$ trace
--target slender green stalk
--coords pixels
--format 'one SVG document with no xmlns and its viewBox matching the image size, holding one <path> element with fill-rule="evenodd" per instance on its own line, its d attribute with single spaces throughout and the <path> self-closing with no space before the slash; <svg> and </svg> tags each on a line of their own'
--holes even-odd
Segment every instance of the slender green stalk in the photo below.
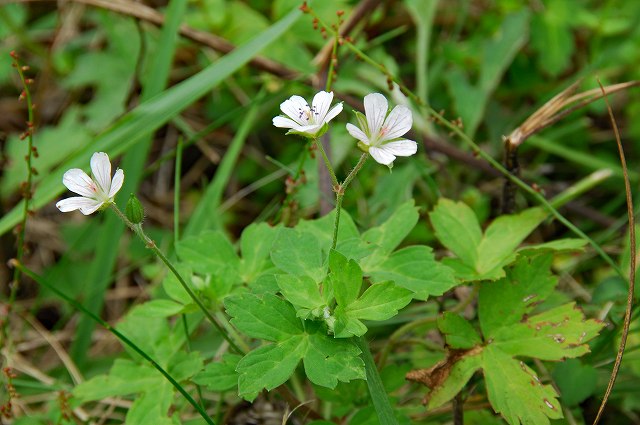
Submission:
<svg viewBox="0 0 640 425">
<path fill-rule="evenodd" d="M 174 245 L 177 244 L 180 239 L 180 190 L 181 174 L 182 164 L 183 142 L 182 137 L 179 137 L 177 142 L 176 151 L 174 178 Z"/>
<path fill-rule="evenodd" d="M 314 142 L 321 154 L 328 171 L 329 171 L 332 183 L 334 189 L 340 185 L 338 181 L 334 170 L 325 151 L 321 141 L 316 138 Z"/>
<path fill-rule="evenodd" d="M 337 61 L 337 48 L 339 40 L 339 36 L 337 32 L 334 37 L 334 41 L 332 51 L 331 57 L 329 61 L 329 69 L 327 75 L 327 81 L 325 91 L 330 92 L 333 80 L 334 68 L 334 61 Z"/>
<path fill-rule="evenodd" d="M 337 242 L 339 225 L 342 202 L 344 195 L 345 191 L 362 167 L 366 161 L 368 157 L 368 153 L 363 153 L 360 158 L 358 162 L 344 181 L 341 185 L 336 185 L 336 214 L 335 218 L 332 245 L 331 249 L 335 249 Z"/>
<path fill-rule="evenodd" d="M 182 313 L 181 316 L 181 320 L 183 325 L 183 329 L 185 334 L 185 340 L 186 344 L 187 352 L 192 352 L 192 348 L 191 343 L 188 322 L 186 314 Z M 196 390 L 197 391 L 199 404 L 204 408 L 204 404 L 203 399 L 202 392 L 201 388 L 199 384 L 195 384 Z"/>
<path fill-rule="evenodd" d="M 120 211 L 116 205 L 112 203 L 110 207 L 127 226 L 144 242 L 145 246 L 153 252 L 165 264 L 178 280 L 188 294 L 212 324 L 221 334 L 225 340 L 227 340 L 231 348 L 235 351 L 239 353 L 243 352 L 227 333 L 227 332 L 217 321 L 192 290 L 171 262 L 157 246 L 153 240 L 147 236 L 140 225 L 131 223 L 125 215 Z"/>
<path fill-rule="evenodd" d="M 214 421 L 210 418 L 206 412 L 172 376 L 145 352 L 123 334 L 99 317 L 91 312 L 82 305 L 58 289 L 55 285 L 51 285 L 38 275 L 27 269 L 17 260 L 11 260 L 11 265 L 20 269 L 23 273 L 49 290 L 53 292 L 72 306 L 83 313 L 102 326 L 146 360 L 170 382 L 200 414 L 207 424 L 215 425 Z"/>
<path fill-rule="evenodd" d="M 356 339 L 356 343 L 362 354 L 362 358 L 365 364 L 366 380 L 372 402 L 378 416 L 379 422 L 383 425 L 398 425 L 392 407 L 373 358 L 369 346 L 363 336 Z"/>
</svg>

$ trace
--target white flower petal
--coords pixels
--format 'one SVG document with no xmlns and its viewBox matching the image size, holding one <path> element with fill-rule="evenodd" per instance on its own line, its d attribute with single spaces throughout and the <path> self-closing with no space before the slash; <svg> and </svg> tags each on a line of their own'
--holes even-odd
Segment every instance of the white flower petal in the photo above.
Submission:
<svg viewBox="0 0 640 425">
<path fill-rule="evenodd" d="M 63 176 L 63 184 L 71 191 L 82 196 L 89 197 L 96 197 L 96 190 L 95 183 L 83 170 L 75 168 L 77 169 L 71 169 L 65 172 Z"/>
<path fill-rule="evenodd" d="M 97 152 L 93 154 L 90 162 L 91 166 L 92 173 L 95 179 L 95 181 L 104 194 L 108 193 L 110 189 L 111 179 L 111 165 L 109 158 L 107 154 L 103 152 Z"/>
<path fill-rule="evenodd" d="M 414 141 L 406 139 L 403 139 L 389 142 L 381 146 L 381 149 L 387 152 L 396 156 L 409 156 L 414 155 L 417 151 L 417 143 Z"/>
<path fill-rule="evenodd" d="M 289 118 L 281 116 L 275 116 L 272 121 L 274 126 L 281 128 L 296 128 L 300 127 L 300 124 Z"/>
<path fill-rule="evenodd" d="M 370 134 L 374 137 L 374 135 L 378 134 L 382 126 L 388 110 L 388 103 L 385 97 L 379 93 L 372 93 L 365 96 L 364 101 L 365 113 L 367 120 Z"/>
<path fill-rule="evenodd" d="M 93 213 L 103 206 L 104 204 L 105 203 L 96 201 L 95 204 L 86 206 L 80 207 L 80 212 L 85 215 L 89 215 Z"/>
<path fill-rule="evenodd" d="M 312 103 L 312 114 L 314 114 L 315 122 L 322 123 L 329 110 L 331 103 L 333 99 L 333 92 L 319 91 L 314 97 Z"/>
<path fill-rule="evenodd" d="M 62 212 L 68 212 L 73 211 L 81 209 L 81 213 L 82 212 L 95 207 L 94 211 L 102 205 L 102 202 L 97 201 L 97 200 L 84 197 L 72 197 L 60 201 L 56 203 L 56 207 Z"/>
<path fill-rule="evenodd" d="M 392 140 L 402 136 L 410 130 L 412 125 L 412 114 L 410 109 L 403 105 L 397 105 L 391 112 L 385 121 L 383 127 L 386 131 L 381 137 L 380 141 Z"/>
<path fill-rule="evenodd" d="M 341 101 L 331 109 L 325 117 L 324 116 L 323 123 L 328 122 L 332 119 L 336 117 L 343 109 L 343 105 Z"/>
<path fill-rule="evenodd" d="M 346 124 L 346 128 L 350 135 L 360 141 L 361 141 L 369 146 L 370 142 L 368 138 L 364 132 L 361 129 L 350 123 Z"/>
<path fill-rule="evenodd" d="M 379 163 L 384 165 L 388 165 L 392 163 L 396 158 L 392 153 L 385 150 L 383 146 L 382 148 L 372 146 L 369 148 L 369 152 L 374 159 Z"/>
<path fill-rule="evenodd" d="M 320 124 L 312 124 L 314 125 L 300 126 L 296 127 L 298 128 L 294 128 L 291 130 L 302 133 L 306 133 L 310 135 L 314 135 L 321 129 L 322 125 Z"/>
<path fill-rule="evenodd" d="M 301 96 L 294 95 L 280 105 L 280 108 L 282 112 L 294 121 L 300 125 L 304 125 L 308 123 L 307 122 L 306 115 L 301 115 L 301 113 L 309 109 L 308 103 Z"/>
<path fill-rule="evenodd" d="M 121 188 L 123 184 L 124 178 L 124 173 L 122 169 L 117 169 L 115 173 L 111 182 L 110 190 L 108 194 L 108 198 L 111 199 L 114 197 Z"/>
</svg>

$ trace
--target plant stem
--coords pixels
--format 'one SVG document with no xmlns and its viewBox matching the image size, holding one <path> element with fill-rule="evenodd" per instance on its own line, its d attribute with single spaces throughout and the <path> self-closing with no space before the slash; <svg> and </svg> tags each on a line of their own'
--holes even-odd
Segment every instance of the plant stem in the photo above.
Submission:
<svg viewBox="0 0 640 425">
<path fill-rule="evenodd" d="M 231 348 L 238 353 L 244 353 L 228 334 L 224 328 L 219 324 L 213 316 L 199 299 L 176 269 L 171 262 L 157 246 L 153 240 L 146 235 L 140 224 L 133 224 L 118 208 L 113 202 L 109 205 L 118 216 L 144 243 L 146 247 L 152 251 L 169 269 L 174 275 L 188 294 L 212 324 L 221 334 L 225 340 L 227 340 Z"/>
<path fill-rule="evenodd" d="M 387 394 L 379 374 L 368 344 L 363 337 L 356 338 L 356 343 L 362 354 L 362 358 L 365 365 L 366 379 L 371 399 L 379 419 L 380 424 L 387 425 L 399 425 L 396 419 Z"/>
<path fill-rule="evenodd" d="M 368 153 L 363 153 L 355 166 L 341 185 L 336 184 L 336 212 L 333 236 L 331 249 L 335 249 L 337 244 L 338 232 L 340 217 L 342 201 L 346 190 L 349 185 L 355 177 L 362 167 L 366 161 L 368 157 Z"/>
<path fill-rule="evenodd" d="M 336 175 L 325 151 L 321 141 L 317 138 L 313 139 L 315 144 L 320 152 L 322 156 L 328 171 L 329 171 L 334 189 L 339 185 Z"/>
<path fill-rule="evenodd" d="M 334 68 L 334 62 L 337 61 L 337 48 L 339 41 L 339 35 L 337 32 L 334 37 L 334 40 L 331 57 L 329 61 L 329 69 L 327 75 L 327 81 L 325 91 L 330 92 L 333 80 Z"/>
<path fill-rule="evenodd" d="M 53 292 L 75 308 L 83 313 L 102 326 L 117 337 L 121 341 L 132 349 L 151 364 L 157 370 L 171 383 L 200 414 L 207 424 L 211 425 L 215 425 L 214 421 L 211 419 L 205 411 L 186 391 L 172 376 L 145 352 L 123 334 L 99 317 L 91 312 L 79 303 L 61 291 L 54 285 L 48 283 L 38 275 L 27 269 L 17 260 L 11 260 L 10 264 L 15 267 L 20 269 L 22 273 L 28 276 L 35 281 Z"/>
</svg>

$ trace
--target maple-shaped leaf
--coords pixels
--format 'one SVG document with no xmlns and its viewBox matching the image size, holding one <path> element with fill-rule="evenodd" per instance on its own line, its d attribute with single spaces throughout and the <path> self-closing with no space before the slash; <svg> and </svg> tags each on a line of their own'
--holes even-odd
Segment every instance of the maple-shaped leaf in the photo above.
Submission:
<svg viewBox="0 0 640 425">
<path fill-rule="evenodd" d="M 517 254 L 517 248 L 531 232 L 543 221 L 547 214 L 542 208 L 531 208 L 514 215 L 503 215 L 492 222 L 483 233 L 477 218 L 471 208 L 462 202 L 456 202 L 446 199 L 441 199 L 429 216 L 436 235 L 442 244 L 458 257 L 449 258 L 442 262 L 454 270 L 458 278 L 465 281 L 490 280 L 495 280 L 504 276 L 504 267 L 513 262 Z"/>
<path fill-rule="evenodd" d="M 254 399 L 263 388 L 269 390 L 277 387 L 288 380 L 302 360 L 308 377 L 312 383 L 334 389 L 340 381 L 344 382 L 365 377 L 364 364 L 360 357 L 360 351 L 352 340 L 337 340 L 330 336 L 320 322 L 307 321 L 303 322 L 296 314 L 296 310 L 292 304 L 283 299 L 271 294 L 260 296 L 245 293 L 228 297 L 225 301 L 226 310 L 232 318 L 231 322 L 242 332 L 252 337 L 272 341 L 251 351 L 238 361 L 236 368 L 238 375 L 238 394 L 248 400 Z"/>
<path fill-rule="evenodd" d="M 531 315 L 536 306 L 550 295 L 557 283 L 557 278 L 551 274 L 551 254 L 544 254 L 531 257 L 522 254 L 511 267 L 507 268 L 505 277 L 495 282 L 485 281 L 480 284 L 479 307 L 479 323 L 483 338 L 483 342 L 472 325 L 460 316 L 447 312 L 438 321 L 438 327 L 445 336 L 449 349 L 447 357 L 430 369 L 413 371 L 407 375 L 407 379 L 423 383 L 432 389 L 425 400 L 430 408 L 435 408 L 451 400 L 464 386 L 474 373 L 481 370 L 484 376 L 489 400 L 495 411 L 503 416 L 507 422 L 513 425 L 524 424 L 548 424 L 550 419 L 562 418 L 562 411 L 557 399 L 558 395 L 552 386 L 541 382 L 537 375 L 522 359 L 531 358 L 554 360 L 580 356 L 590 351 L 586 343 L 597 335 L 603 324 L 595 320 L 587 320 L 573 302 Z"/>
<path fill-rule="evenodd" d="M 336 337 L 362 336 L 366 333 L 367 329 L 362 320 L 380 321 L 389 319 L 397 314 L 398 310 L 406 306 L 412 300 L 412 292 L 389 281 L 374 284 L 370 286 L 360 295 L 363 279 L 363 273 L 358 263 L 353 260 L 348 259 L 338 251 L 332 250 L 329 259 L 330 274 L 327 283 L 330 291 L 334 294 L 337 304 L 334 313 L 335 320 L 334 331 Z"/>
</svg>

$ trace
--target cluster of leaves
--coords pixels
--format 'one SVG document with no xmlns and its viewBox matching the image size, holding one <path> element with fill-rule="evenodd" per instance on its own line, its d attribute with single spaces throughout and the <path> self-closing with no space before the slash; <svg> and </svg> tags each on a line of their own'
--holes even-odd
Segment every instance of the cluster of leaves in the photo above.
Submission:
<svg viewBox="0 0 640 425">
<path fill-rule="evenodd" d="M 154 159 L 137 151 L 153 131 L 166 125 L 153 154 L 161 152 L 175 130 L 191 138 L 205 121 L 222 136 L 206 140 L 228 160 L 216 170 L 208 188 L 189 188 L 182 202 L 195 210 L 176 249 L 180 272 L 210 309 L 229 323 L 246 353 L 216 352 L 225 342 L 204 324 L 202 315 L 173 276 L 165 277 L 160 289 L 151 285 L 152 300 L 130 309 L 117 326 L 189 390 L 195 383 L 215 392 L 236 392 L 246 399 L 306 374 L 319 399 L 331 404 L 334 416 L 348 416 L 351 424 L 376 423 L 362 380 L 365 375 L 357 338 L 372 336 L 384 341 L 391 326 L 417 319 L 411 314 L 447 310 L 455 298 L 449 290 L 470 284 L 480 296 L 464 317 L 444 312 L 437 325 L 447 344 L 446 355 L 436 364 L 437 348 L 421 349 L 422 329 L 392 357 L 394 380 L 382 373 L 388 390 L 414 401 L 422 389 L 402 385 L 404 370 L 426 368 L 417 378 L 430 387 L 429 408 L 440 406 L 457 394 L 486 393 L 493 409 L 511 423 L 541 423 L 560 416 L 559 401 L 579 419 L 584 409 L 578 404 L 601 391 L 609 371 L 593 365 L 609 365 L 618 337 L 615 329 L 605 329 L 599 339 L 592 339 L 602 325 L 584 318 L 565 289 L 558 290 L 551 269 L 583 273 L 576 279 L 586 284 L 589 316 L 602 306 L 611 306 L 609 321 L 621 316 L 626 283 L 598 261 L 581 261 L 583 241 L 562 238 L 538 245 L 521 245 L 547 215 L 538 207 L 488 222 L 492 185 L 480 185 L 470 167 L 419 158 L 396 165 L 393 174 L 366 165 L 344 204 L 354 218 L 343 212 L 337 249 L 331 250 L 333 216 L 301 221 L 295 228 L 248 223 L 271 217 L 284 195 L 281 185 L 260 183 L 266 169 L 272 182 L 297 164 L 302 145 L 282 142 L 281 134 L 267 129 L 279 103 L 290 94 L 310 91 L 301 78 L 292 83 L 242 66 L 259 53 L 306 77 L 318 71 L 312 59 L 326 43 L 307 16 L 276 37 L 271 22 L 298 8 L 300 1 L 248 2 L 233 0 L 181 2 L 178 22 L 220 36 L 240 46 L 220 63 L 211 65 L 212 51 L 181 37 L 175 48 L 162 41 L 160 30 L 110 12 L 87 7 L 78 13 L 77 37 L 58 36 L 58 11 L 18 3 L 0 5 L 0 69 L 9 70 L 9 50 L 23 51 L 34 73 L 39 101 L 36 138 L 39 153 L 33 209 L 42 208 L 61 191 L 61 171 L 84 163 L 90 152 L 103 149 L 114 156 L 139 152 L 127 160 L 127 176 L 151 174 L 169 155 L 145 169 Z M 635 2 L 551 1 L 538 10 L 519 0 L 475 2 L 384 2 L 352 33 L 355 44 L 436 108 L 462 120 L 466 135 L 488 142 L 482 147 L 499 157 L 501 138 L 546 99 L 582 75 L 584 88 L 596 86 L 589 75 L 604 65 L 603 84 L 637 78 L 639 5 Z M 163 275 L 137 241 L 118 251 L 121 233 L 97 217 L 89 222 L 68 222 L 60 227 L 67 251 L 41 243 L 33 246 L 38 258 L 59 260 L 41 265 L 46 278 L 99 313 L 117 263 L 131 265 L 152 283 Z M 88 380 L 74 389 L 73 406 L 111 396 L 135 399 L 126 414 L 127 423 L 178 423 L 192 408 L 141 358 L 131 351 L 114 361 L 106 375 L 102 363 L 113 358 L 86 358 L 93 331 L 81 321 L 70 354 Z M 606 168 L 620 175 L 612 148 L 601 140 L 599 121 L 576 114 L 521 146 L 524 177 L 546 188 L 565 187 L 586 172 Z M 387 77 L 340 46 L 335 91 L 359 97 L 374 90 L 387 91 Z M 12 208 L 26 171 L 20 131 L 7 131 L 0 187 L 3 207 Z M 290 199 L 294 218 L 315 216 L 322 197 L 316 163 L 307 161 Z M 583 199 L 613 223 L 624 201 L 618 185 L 604 185 Z M 631 357 L 618 380 L 616 407 L 624 412 L 640 408 L 634 385 L 640 369 Z M 137 98 L 136 85 L 147 86 L 159 72 L 155 59 L 163 56 L 174 81 L 205 68 L 185 84 Z M 353 158 L 341 125 L 331 130 L 333 158 L 338 169 Z M 255 187 L 257 191 L 237 209 L 219 208 L 225 187 Z M 0 72 L 0 84 L 12 101 L 3 102 L 0 124 L 22 121 L 9 106 L 16 98 L 10 72 Z M 332 23 L 337 9 L 354 10 L 356 3 L 344 1 L 313 3 L 320 18 Z M 439 133 L 424 115 L 415 114 L 417 141 Z M 620 119 L 640 113 L 637 91 L 630 91 Z M 147 226 L 167 227 L 170 205 L 147 218 Z M 615 251 L 621 244 L 618 233 L 606 230 L 596 236 Z M 419 223 L 415 205 L 432 207 L 430 228 Z M 1 234 L 10 231 L 17 207 L 0 218 Z M 44 421 L 61 422 L 61 407 L 51 403 Z M 638 119 L 621 125 L 631 140 L 640 133 Z M 186 147 L 184 167 L 203 157 L 198 149 Z M 172 236 L 165 229 L 149 229 L 162 247 Z M 36 305 L 58 304 L 48 291 L 40 290 Z M 244 45 L 259 30 L 271 45 Z M 397 404 L 407 418 L 421 408 L 404 401 Z M 452 255 L 436 260 L 431 246 L 443 245 Z M 55 368 L 56 383 L 69 390 L 73 383 Z M 591 214 L 579 224 L 590 230 L 602 228 Z M 60 306 L 62 328 L 73 313 L 68 306 Z M 30 379 L 18 389 L 28 396 L 36 385 Z M 220 229 L 224 226 L 237 230 L 235 244 Z M 603 106 L 593 104 L 586 112 L 597 117 Z M 621 266 L 629 265 L 629 246 L 623 250 Z M 265 154 L 278 158 L 278 168 L 263 160 Z M 39 227 L 33 225 L 34 239 L 45 240 Z M 466 203 L 438 200 L 443 193 Z M 496 421 L 491 410 L 479 422 Z M 46 210 L 38 219 L 52 220 Z M 132 103 L 142 107 L 126 113 Z M 637 331 L 630 346 L 638 346 Z M 561 397 L 550 387 L 552 378 Z"/>
<path fill-rule="evenodd" d="M 538 312 L 558 283 L 550 271 L 553 250 L 575 249 L 582 243 L 570 240 L 527 247 L 519 252 L 513 251 L 545 216 L 538 208 L 495 220 L 482 235 L 470 236 L 478 224 L 469 206 L 443 199 L 429 216 L 438 236 L 459 257 L 436 261 L 430 248 L 419 244 L 396 249 L 418 221 L 418 212 L 412 201 L 402 205 L 384 223 L 361 234 L 348 214 L 344 213 L 340 229 L 341 238 L 336 248 L 331 250 L 333 213 L 320 219 L 300 222 L 295 228 L 254 224 L 245 229 L 239 241 L 240 254 L 222 232 L 208 232 L 182 240 L 177 247 L 181 271 L 213 311 L 224 307 L 242 340 L 252 339 L 250 352 L 225 354 L 222 359 L 209 361 L 200 353 L 179 351 L 185 342 L 184 332 L 177 323 L 172 331 L 166 321 L 152 319 L 186 314 L 193 330 L 202 316 L 173 276 L 165 279 L 163 285 L 166 298 L 154 299 L 134 309 L 118 327 L 141 343 L 147 352 L 158 356 L 178 379 L 202 385 L 213 391 L 237 391 L 240 396 L 252 401 L 262 389 L 273 390 L 286 382 L 295 372 L 301 360 L 308 380 L 318 386 L 333 389 L 341 382 L 365 379 L 364 365 L 355 339 L 368 333 L 367 323 L 391 319 L 413 299 L 425 301 L 432 296 L 438 296 L 469 279 L 479 286 L 479 322 L 482 338 L 468 320 L 449 312 L 438 318 L 438 327 L 445 336 L 449 355 L 430 369 L 413 371 L 407 377 L 429 385 L 429 407 L 439 407 L 460 392 L 477 369 L 483 369 L 488 397 L 494 409 L 510 423 L 545 423 L 544 418 L 561 418 L 561 411 L 554 388 L 542 384 L 535 372 L 518 357 L 551 360 L 577 357 L 589 352 L 586 343 L 595 337 L 603 324 L 585 318 L 572 302 Z M 139 423 L 139 409 L 147 409 L 145 395 L 163 379 L 149 367 L 129 360 L 118 360 L 108 375 L 101 375 L 77 387 L 74 392 L 79 402 L 136 393 L 141 395 L 127 415 L 128 423 Z M 149 371 L 153 384 L 142 378 L 134 385 L 127 385 L 125 378 L 134 366 Z M 171 397 L 172 388 L 164 383 L 167 399 L 145 415 L 161 415 Z M 468 278 L 471 270 L 483 278 Z M 455 220 L 458 232 L 449 232 Z M 463 237 L 467 245 L 456 247 Z"/>
</svg>

